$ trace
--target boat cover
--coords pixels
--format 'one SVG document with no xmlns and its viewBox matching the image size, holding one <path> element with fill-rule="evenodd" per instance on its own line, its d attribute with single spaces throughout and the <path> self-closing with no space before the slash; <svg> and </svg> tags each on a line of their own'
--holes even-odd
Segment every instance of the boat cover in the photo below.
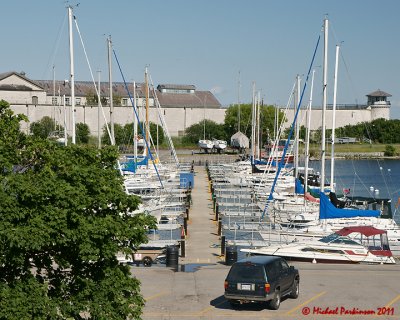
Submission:
<svg viewBox="0 0 400 320">
<path fill-rule="evenodd" d="M 363 217 L 380 217 L 380 210 L 370 210 L 346 209 L 341 209 L 337 208 L 330 202 L 328 198 L 324 193 L 320 192 L 320 219 L 344 218 Z"/>
<path fill-rule="evenodd" d="M 346 236 L 354 232 L 360 233 L 368 237 L 373 235 L 382 234 L 386 233 L 386 231 L 378 229 L 374 227 L 370 226 L 354 226 L 350 227 L 344 227 L 343 229 L 336 231 L 336 234 L 343 235 L 341 236 Z"/>
</svg>

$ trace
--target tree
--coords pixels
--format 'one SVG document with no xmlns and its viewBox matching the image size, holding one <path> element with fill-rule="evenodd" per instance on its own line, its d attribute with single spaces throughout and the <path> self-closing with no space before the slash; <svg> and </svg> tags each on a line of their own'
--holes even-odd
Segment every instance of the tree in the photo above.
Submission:
<svg viewBox="0 0 400 320">
<path fill-rule="evenodd" d="M 1 210 L 0 219 L 0 319 L 116 319 L 139 318 L 144 302 L 139 290 L 139 282 L 130 273 L 128 266 L 118 264 L 116 252 L 131 253 L 133 248 L 147 241 L 146 230 L 155 227 L 155 219 L 143 214 L 133 215 L 128 214 L 137 208 L 138 198 L 124 193 L 122 179 L 116 169 L 118 154 L 115 147 L 106 147 L 101 150 L 75 145 L 63 147 L 44 139 L 24 135 L 19 132 L 19 122 L 24 116 L 14 116 L 4 103 L 0 102 L 0 172 L 1 176 L 0 195 Z"/>
<path fill-rule="evenodd" d="M 262 141 L 267 141 L 267 139 L 274 139 L 273 134 L 274 130 L 275 112 L 275 107 L 270 105 L 268 106 L 260 106 L 260 131 L 262 135 Z M 239 109 L 238 105 L 232 105 L 225 111 L 225 127 L 228 138 L 238 131 L 238 119 Z M 252 109 L 252 104 L 240 104 L 240 131 L 244 133 L 247 137 L 251 137 Z M 279 118 L 278 123 L 280 124 L 283 118 L 283 112 L 279 110 L 278 117 Z"/>
<path fill-rule="evenodd" d="M 41 120 L 31 123 L 30 127 L 30 131 L 32 135 L 37 136 L 35 137 L 45 138 L 49 137 L 50 133 L 54 131 L 56 126 L 55 121 L 51 118 L 48 116 L 44 116 Z"/>
<path fill-rule="evenodd" d="M 394 146 L 392 145 L 386 145 L 384 153 L 385 156 L 395 156 L 396 154 L 396 150 Z"/>
<path fill-rule="evenodd" d="M 76 137 L 77 143 L 87 144 L 89 142 L 90 130 L 88 125 L 84 123 L 78 123 L 76 126 Z"/>
<path fill-rule="evenodd" d="M 213 139 L 213 138 L 221 140 L 226 140 L 227 137 L 224 125 L 222 124 L 218 124 L 211 120 L 206 119 L 192 125 L 186 129 L 184 139 L 183 137 L 183 142 L 197 144 L 199 140 L 203 139 L 205 134 L 205 139 Z"/>
</svg>

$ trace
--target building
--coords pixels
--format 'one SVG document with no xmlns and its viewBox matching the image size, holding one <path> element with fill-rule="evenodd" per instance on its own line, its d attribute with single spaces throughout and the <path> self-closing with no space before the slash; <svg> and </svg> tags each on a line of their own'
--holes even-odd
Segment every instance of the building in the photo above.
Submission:
<svg viewBox="0 0 400 320">
<path fill-rule="evenodd" d="M 50 80 L 30 80 L 24 73 L 12 72 L 0 73 L 0 98 L 9 102 L 14 112 L 27 115 L 31 123 L 37 121 L 48 115 L 62 125 L 66 122 L 67 133 L 71 134 L 71 88 L 68 81 Z M 182 85 L 160 84 L 154 90 L 150 90 L 149 97 L 149 121 L 161 124 L 156 107 L 158 101 L 169 132 L 171 136 L 182 136 L 187 127 L 206 119 L 210 119 L 218 123 L 224 123 L 225 110 L 210 91 L 198 91 L 194 85 Z M 102 129 L 106 122 L 110 122 L 109 93 L 109 83 L 100 84 L 100 94 L 103 107 L 99 114 L 96 90 L 93 82 L 83 81 L 75 81 L 75 123 L 86 123 L 89 127 L 92 135 L 98 135 L 98 124 Z M 133 122 L 134 114 L 132 104 L 134 91 L 136 95 L 136 103 L 138 107 L 140 119 L 144 119 L 144 111 L 146 103 L 145 83 L 137 83 L 135 89 L 133 83 L 127 83 L 129 94 L 124 83 L 115 81 L 112 86 L 113 90 L 114 122 L 123 125 Z M 22 130 L 28 131 L 29 124 L 22 124 Z"/>
<path fill-rule="evenodd" d="M 378 90 L 366 95 L 367 99 L 366 104 L 340 104 L 336 106 L 335 126 L 336 128 L 343 127 L 347 125 L 355 125 L 362 122 L 369 122 L 381 118 L 388 120 L 390 119 L 390 111 L 391 103 L 386 99 L 392 95 L 378 89 Z M 318 130 L 322 125 L 322 106 L 312 106 L 312 111 L 311 115 L 312 119 L 311 124 L 311 130 Z M 325 117 L 326 125 L 326 129 L 332 129 L 333 107 L 332 105 L 327 105 Z M 305 115 L 306 111 L 304 107 L 299 111 L 298 118 L 301 122 L 301 125 L 306 126 L 306 117 Z M 284 126 L 288 127 L 293 123 L 294 114 L 293 109 L 287 113 L 288 120 Z"/>
</svg>

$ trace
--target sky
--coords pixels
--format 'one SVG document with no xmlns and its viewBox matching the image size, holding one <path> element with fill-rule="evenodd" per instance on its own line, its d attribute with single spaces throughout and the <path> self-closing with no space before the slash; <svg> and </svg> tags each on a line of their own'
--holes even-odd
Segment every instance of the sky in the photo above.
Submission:
<svg viewBox="0 0 400 320">
<path fill-rule="evenodd" d="M 144 82 L 144 70 L 147 65 L 153 84 L 194 84 L 198 90 L 211 90 L 223 106 L 251 102 L 253 82 L 265 104 L 286 105 L 297 75 L 301 77 L 303 87 L 319 35 L 321 39 L 312 68 L 316 70 L 313 99 L 315 105 L 322 105 L 323 20 L 326 16 L 329 21 L 328 54 L 328 104 L 333 102 L 333 79 L 335 63 L 335 46 L 340 45 L 340 57 L 338 65 L 337 103 L 366 104 L 366 95 L 378 89 L 391 94 L 391 119 L 400 119 L 400 18 L 400 0 L 223 0 L 81 0 L 68 2 L 60 0 L 12 0 L 2 2 L 0 25 L 1 31 L 0 73 L 11 71 L 24 71 L 27 77 L 34 80 L 52 80 L 54 71 L 56 80 L 69 79 L 69 55 L 67 6 L 72 5 L 87 56 L 96 82 L 98 77 L 96 72 L 100 69 L 102 81 L 108 81 L 108 67 L 106 37 L 111 36 L 114 51 L 126 81 Z M 81 81 L 92 81 L 92 76 L 74 23 L 74 43 L 75 79 Z M 112 64 L 113 81 L 122 81 L 122 76 L 114 57 Z M 305 105 L 309 98 L 310 77 L 303 100 Z"/>
</svg>

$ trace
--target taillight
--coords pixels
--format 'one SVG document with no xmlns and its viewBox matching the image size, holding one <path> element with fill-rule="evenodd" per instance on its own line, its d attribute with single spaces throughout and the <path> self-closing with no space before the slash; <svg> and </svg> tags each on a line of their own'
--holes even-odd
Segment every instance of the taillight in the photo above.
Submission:
<svg viewBox="0 0 400 320">
<path fill-rule="evenodd" d="M 225 280 L 224 284 L 224 288 L 225 290 L 228 289 L 228 281 Z"/>
<path fill-rule="evenodd" d="M 270 293 L 270 284 L 269 283 L 265 283 L 265 293 Z"/>
</svg>

